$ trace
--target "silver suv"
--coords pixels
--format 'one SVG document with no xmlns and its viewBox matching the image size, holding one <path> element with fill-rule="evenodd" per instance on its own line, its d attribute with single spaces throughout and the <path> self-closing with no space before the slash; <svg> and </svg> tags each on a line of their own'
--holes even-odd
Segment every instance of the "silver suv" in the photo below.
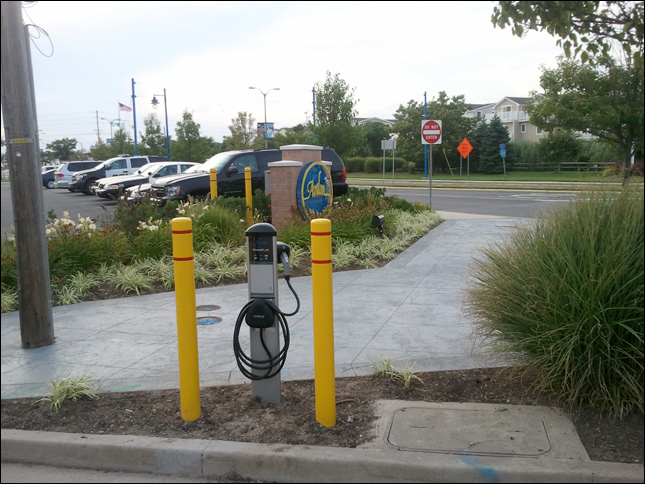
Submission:
<svg viewBox="0 0 645 484">
<path fill-rule="evenodd" d="M 54 188 L 68 188 L 72 178 L 73 174 L 79 171 L 86 170 L 94 167 L 101 163 L 101 161 L 95 161 L 80 161 L 64 162 L 56 169 L 54 177 Z"/>
</svg>

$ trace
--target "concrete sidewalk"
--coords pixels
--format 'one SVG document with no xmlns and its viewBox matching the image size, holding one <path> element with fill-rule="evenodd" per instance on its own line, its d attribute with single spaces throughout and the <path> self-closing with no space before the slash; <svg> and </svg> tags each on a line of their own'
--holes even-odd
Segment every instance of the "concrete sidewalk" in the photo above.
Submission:
<svg viewBox="0 0 645 484">
<path fill-rule="evenodd" d="M 643 466 L 590 461 L 569 419 L 557 410 L 540 407 L 493 406 L 462 404 L 426 405 L 419 402 L 379 402 L 380 420 L 374 441 L 355 449 L 103 435 L 66 434 L 2 430 L 2 461 L 111 471 L 138 472 L 217 480 L 226 475 L 275 482 L 643 482 Z M 443 213 L 445 221 L 383 268 L 335 273 L 333 279 L 336 377 L 372 374 L 370 364 L 385 356 L 397 365 L 414 364 L 415 371 L 435 371 L 505 365 L 485 354 L 462 307 L 471 262 L 481 248 L 513 231 L 518 224 L 531 222 L 508 218 L 472 217 Z M 128 391 L 179 387 L 174 292 L 53 308 L 56 344 L 34 350 L 21 350 L 18 313 L 2 314 L 2 398 L 35 397 L 49 392 L 52 380 L 88 373 L 94 374 L 103 391 Z M 248 382 L 238 370 L 232 346 L 233 327 L 239 312 L 247 300 L 247 284 L 200 289 L 197 293 L 198 323 L 200 379 L 202 387 Z M 282 380 L 314 379 L 312 292 L 311 276 L 291 280 L 302 304 L 299 313 L 288 319 L 291 342 Z M 279 307 L 290 313 L 297 302 L 282 279 L 279 288 Z"/>
</svg>

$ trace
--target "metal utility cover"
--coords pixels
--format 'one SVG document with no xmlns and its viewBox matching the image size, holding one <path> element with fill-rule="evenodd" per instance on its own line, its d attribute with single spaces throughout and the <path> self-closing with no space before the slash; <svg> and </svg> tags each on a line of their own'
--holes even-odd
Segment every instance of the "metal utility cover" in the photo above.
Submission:
<svg viewBox="0 0 645 484">
<path fill-rule="evenodd" d="M 391 426 L 387 438 L 388 442 L 401 450 L 459 454 L 534 457 L 543 455 L 551 450 L 551 445 L 544 421 L 540 416 L 503 406 L 490 409 L 476 409 L 404 407 L 394 413 Z"/>
</svg>

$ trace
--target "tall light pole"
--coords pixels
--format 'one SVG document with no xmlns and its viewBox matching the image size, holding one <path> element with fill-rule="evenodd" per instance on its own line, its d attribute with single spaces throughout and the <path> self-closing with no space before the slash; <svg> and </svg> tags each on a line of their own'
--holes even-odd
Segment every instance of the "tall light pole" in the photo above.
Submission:
<svg viewBox="0 0 645 484">
<path fill-rule="evenodd" d="M 164 87 L 164 94 L 154 94 L 151 104 L 155 109 L 159 103 L 155 96 L 163 96 L 164 98 L 165 113 L 166 129 L 166 134 L 167 156 L 169 160 L 170 158 L 169 135 L 168 128 L 167 102 L 166 94 L 166 90 Z"/>
<path fill-rule="evenodd" d="M 266 95 L 272 90 L 280 90 L 280 88 L 272 88 L 270 89 L 266 92 L 264 92 L 260 89 L 256 87 L 249 87 L 249 89 L 255 89 L 259 90 L 262 94 L 264 98 L 264 133 L 265 145 L 265 149 L 268 148 L 267 131 L 267 126 L 266 105 Z"/>
<path fill-rule="evenodd" d="M 111 135 L 110 133 L 110 138 L 113 138 L 113 129 L 114 121 L 120 121 L 120 119 L 115 119 L 111 120 L 107 118 L 102 117 L 99 119 L 107 121 L 110 123 L 110 129 Z M 119 127 L 120 127 L 120 122 L 118 123 Z"/>
</svg>

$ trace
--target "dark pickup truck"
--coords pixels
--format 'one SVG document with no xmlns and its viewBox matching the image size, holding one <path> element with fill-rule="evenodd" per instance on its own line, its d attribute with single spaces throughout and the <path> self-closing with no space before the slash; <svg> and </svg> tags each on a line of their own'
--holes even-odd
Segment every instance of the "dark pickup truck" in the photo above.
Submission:
<svg viewBox="0 0 645 484">
<path fill-rule="evenodd" d="M 265 187 L 265 173 L 269 168 L 268 163 L 282 160 L 282 151 L 278 149 L 263 149 L 259 150 L 225 151 L 217 154 L 202 164 L 191 167 L 182 174 L 175 176 L 167 176 L 153 183 L 149 194 L 151 199 L 161 203 L 173 200 L 186 201 L 189 195 L 196 199 L 205 199 L 210 192 L 210 169 L 215 168 L 217 172 L 217 179 L 218 195 L 232 197 L 243 197 L 245 193 L 245 167 L 251 168 L 251 182 L 253 192 L 257 189 L 264 191 Z M 345 167 L 341 159 L 333 149 L 323 147 L 321 155 L 322 161 L 328 161 L 332 163 L 330 169 L 333 185 L 333 196 L 343 195 L 347 192 L 346 173 Z"/>
</svg>

